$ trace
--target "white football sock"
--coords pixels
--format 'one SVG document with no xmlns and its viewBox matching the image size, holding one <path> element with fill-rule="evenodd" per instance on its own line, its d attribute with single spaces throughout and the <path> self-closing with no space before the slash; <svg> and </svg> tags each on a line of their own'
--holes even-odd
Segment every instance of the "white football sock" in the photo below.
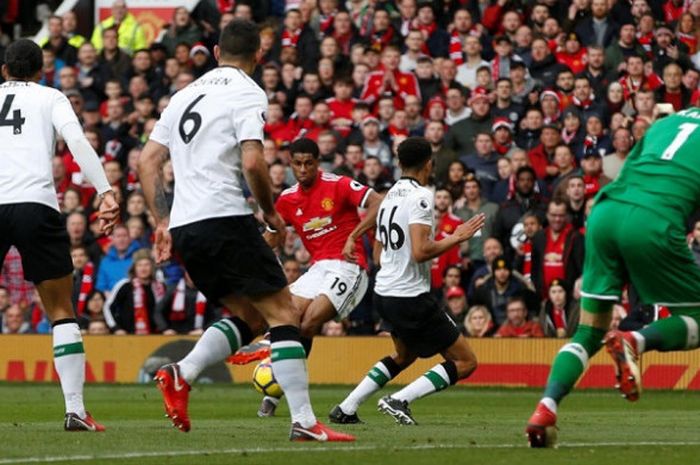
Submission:
<svg viewBox="0 0 700 465">
<path fill-rule="evenodd" d="M 53 339 L 54 361 L 57 373 L 59 377 L 65 401 L 66 413 L 75 413 L 81 418 L 85 418 L 86 414 L 83 399 L 83 388 L 85 380 L 85 356 L 81 333 L 76 322 L 58 324 L 53 327 Z"/>
<path fill-rule="evenodd" d="M 288 340 L 271 342 L 271 349 L 272 369 L 275 377 L 285 394 L 292 418 L 292 423 L 298 423 L 305 428 L 313 427 L 317 422 L 310 401 L 308 389 L 308 374 L 306 364 L 306 354 L 302 345 L 298 341 Z"/>
<path fill-rule="evenodd" d="M 549 397 L 545 397 L 541 399 L 540 403 L 541 403 L 547 407 L 552 413 L 556 414 L 557 412 L 557 404 L 555 400 Z"/>
<path fill-rule="evenodd" d="M 391 397 L 408 403 L 432 393 L 445 389 L 451 385 L 450 377 L 441 363 L 432 368 L 422 376 L 417 379 L 396 393 L 391 395 Z"/>
<path fill-rule="evenodd" d="M 190 385 L 203 370 L 209 366 L 224 360 L 238 349 L 241 345 L 241 338 L 239 330 L 233 322 L 227 319 L 222 319 L 214 324 L 206 330 L 186 357 L 178 363 L 181 375 Z"/>
<path fill-rule="evenodd" d="M 381 389 L 392 377 L 389 371 L 381 360 L 368 372 L 368 373 L 350 394 L 346 398 L 340 405 L 341 410 L 346 414 L 350 415 L 354 414 L 362 403 L 374 393 Z"/>
</svg>

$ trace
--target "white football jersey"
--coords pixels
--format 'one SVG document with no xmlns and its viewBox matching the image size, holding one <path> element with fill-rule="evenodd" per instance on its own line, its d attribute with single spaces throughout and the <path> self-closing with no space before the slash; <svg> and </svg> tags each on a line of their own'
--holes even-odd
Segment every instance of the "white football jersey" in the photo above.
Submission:
<svg viewBox="0 0 700 465">
<path fill-rule="evenodd" d="M 0 85 L 0 162 L 0 204 L 23 203 L 27 202 L 43 204 L 59 211 L 52 171 L 52 160 L 55 150 L 56 133 L 61 134 L 64 127 L 70 123 L 79 124 L 70 102 L 60 91 L 31 82 L 21 81 L 9 81 Z"/>
<path fill-rule="evenodd" d="M 155 126 L 149 138 L 169 148 L 175 177 L 174 202 L 170 218 L 170 228 L 212 218 L 253 214 L 243 194 L 240 141 L 249 140 L 263 141 L 264 114 L 268 103 L 265 92 L 242 70 L 232 67 L 219 67 L 207 73 L 174 95 Z"/>
<path fill-rule="evenodd" d="M 413 297 L 429 291 L 431 282 L 431 260 L 421 263 L 414 262 L 412 255 L 412 247 L 409 230 L 410 224 L 423 224 L 431 227 L 431 238 L 434 233 L 434 194 L 411 178 L 401 178 L 388 192 L 382 202 L 378 211 L 376 237 L 383 245 L 380 259 L 381 267 L 376 276 L 375 292 L 381 296 L 394 297 Z"/>
</svg>

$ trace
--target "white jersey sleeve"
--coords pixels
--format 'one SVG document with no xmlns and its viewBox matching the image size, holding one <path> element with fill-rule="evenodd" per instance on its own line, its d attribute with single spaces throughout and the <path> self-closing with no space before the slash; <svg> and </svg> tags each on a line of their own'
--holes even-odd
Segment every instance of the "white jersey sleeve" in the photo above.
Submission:
<svg viewBox="0 0 700 465">
<path fill-rule="evenodd" d="M 264 141 L 264 136 L 265 112 L 268 105 L 267 97 L 263 93 L 251 88 L 247 93 L 251 94 L 244 100 L 244 105 L 233 113 L 233 127 L 239 141 L 252 140 Z"/>
<path fill-rule="evenodd" d="M 51 121 L 56 131 L 63 136 L 63 130 L 66 125 L 73 122 L 79 124 L 78 118 L 75 114 L 70 102 L 66 96 L 60 92 L 56 92 L 54 96 L 51 115 Z"/>
<path fill-rule="evenodd" d="M 432 227 L 434 216 L 434 198 L 427 189 L 421 189 L 415 191 L 414 197 L 408 206 L 409 211 L 408 216 L 408 224 L 420 224 L 427 225 Z"/>
<path fill-rule="evenodd" d="M 160 116 L 160 118 L 155 125 L 149 137 L 149 139 L 154 141 L 166 147 L 170 148 L 170 131 L 172 126 L 170 122 L 172 118 L 173 111 L 171 106 L 167 106 Z"/>
</svg>

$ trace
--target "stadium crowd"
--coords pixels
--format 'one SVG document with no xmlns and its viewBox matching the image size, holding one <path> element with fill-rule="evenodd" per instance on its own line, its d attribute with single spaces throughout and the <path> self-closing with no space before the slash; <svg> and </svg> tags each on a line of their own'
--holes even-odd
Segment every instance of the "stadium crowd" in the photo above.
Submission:
<svg viewBox="0 0 700 465">
<path fill-rule="evenodd" d="M 226 311 L 199 294 L 176 260 L 156 266 L 150 251 L 153 223 L 141 192 L 136 168 L 141 148 L 171 96 L 215 66 L 212 52 L 220 28 L 236 17 L 259 22 L 263 56 L 254 78 L 269 96 L 264 152 L 275 194 L 296 183 L 289 166 L 289 143 L 302 137 L 314 140 L 320 148 L 322 169 L 351 177 L 384 193 L 400 175 L 394 148 L 409 135 L 425 136 L 433 147 L 436 237 L 448 236 L 458 224 L 481 212 L 488 218 L 480 236 L 432 261 L 432 291 L 468 337 L 569 337 L 577 327 L 586 222 L 595 194 L 618 175 L 627 156 L 657 117 L 700 103 L 700 0 L 529 0 L 395 0 L 280 0 L 234 1 L 203 2 L 192 12 L 180 7 L 155 41 L 149 44 L 143 30 L 123 0 L 115 0 L 110 17 L 96 26 L 90 38 L 76 34 L 77 20 L 73 12 L 48 19 L 49 36 L 41 44 L 45 58 L 41 83 L 59 89 L 68 97 L 122 204 L 123 220 L 108 238 L 98 234 L 95 196 L 63 142 L 58 140 L 52 173 L 72 247 L 75 307 L 82 327 L 88 334 L 199 334 Z M 1 333 L 45 333 L 51 330 L 36 292 L 23 278 L 20 255 L 11 249 L 0 274 Z M 327 323 L 323 334 L 387 334 L 372 308 L 370 292 L 346 321 Z M 627 289 L 626 299 L 616 306 L 614 324 L 634 328 L 667 311 L 663 308 L 648 308 L 637 304 L 634 289 Z M 292 230 L 279 254 L 290 283 L 308 269 L 310 256 Z M 688 244 L 700 264 L 700 222 L 688 219 Z M 172 194 L 173 172 L 167 163 L 162 174 Z M 370 268 L 373 237 L 364 238 Z"/>
</svg>

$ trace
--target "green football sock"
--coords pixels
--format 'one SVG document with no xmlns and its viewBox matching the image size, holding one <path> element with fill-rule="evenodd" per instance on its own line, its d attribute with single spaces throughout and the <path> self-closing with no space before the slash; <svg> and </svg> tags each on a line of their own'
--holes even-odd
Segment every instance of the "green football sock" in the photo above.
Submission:
<svg viewBox="0 0 700 465">
<path fill-rule="evenodd" d="M 643 338 L 643 345 L 640 349 L 640 352 L 651 350 L 665 351 L 686 350 L 693 349 L 698 347 L 698 318 L 684 315 L 680 315 L 658 320 L 636 333 Z"/>
<path fill-rule="evenodd" d="M 602 340 L 606 330 L 580 324 L 571 341 L 562 347 L 554 360 L 544 393 L 544 398 L 551 398 L 558 404 L 569 392 L 586 368 L 589 360 L 602 346 Z"/>
</svg>

